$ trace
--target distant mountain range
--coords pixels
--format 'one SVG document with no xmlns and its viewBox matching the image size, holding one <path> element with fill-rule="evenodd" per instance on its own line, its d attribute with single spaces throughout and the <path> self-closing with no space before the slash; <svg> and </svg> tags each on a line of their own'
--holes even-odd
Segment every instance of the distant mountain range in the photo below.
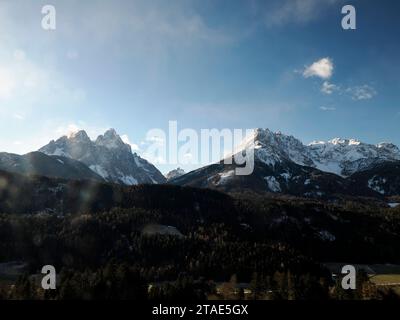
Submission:
<svg viewBox="0 0 400 320">
<path fill-rule="evenodd" d="M 8 153 L 0 153 L 0 170 L 22 174 L 77 180 L 94 180 L 124 185 L 149 184 L 161 184 L 165 183 L 215 189 L 231 192 L 244 191 L 281 193 L 304 197 L 321 198 L 331 197 L 337 194 L 353 196 L 372 197 L 379 197 L 400 195 L 400 149 L 391 143 L 383 143 L 376 145 L 368 144 L 352 139 L 334 139 L 326 142 L 318 141 L 305 145 L 295 137 L 273 132 L 267 129 L 256 129 L 251 136 L 247 137 L 235 152 L 245 153 L 247 149 L 254 151 L 254 172 L 247 176 L 235 176 L 236 165 L 224 164 L 223 160 L 188 173 L 179 168 L 171 171 L 164 177 L 156 167 L 132 151 L 130 145 L 123 142 L 114 129 L 110 129 L 93 141 L 88 136 L 85 131 L 80 131 L 68 136 L 64 136 L 40 148 L 38 152 L 33 152 L 22 156 Z"/>
<path fill-rule="evenodd" d="M 248 150 L 254 150 L 255 168 L 253 174 L 246 176 L 235 175 L 235 165 L 226 165 L 223 161 L 199 169 L 171 180 L 172 184 L 211 188 L 227 191 L 236 191 L 247 190 L 261 192 L 286 193 L 299 196 L 312 197 L 328 197 L 335 194 L 342 194 L 356 196 L 387 196 L 400 194 L 400 182 L 398 176 L 398 169 L 400 162 L 400 151 L 395 145 L 388 143 L 383 143 L 376 145 L 367 144 L 353 139 L 336 139 L 326 142 L 319 141 L 306 145 L 294 137 L 285 135 L 279 132 L 274 133 L 267 129 L 256 129 L 252 136 L 248 137 L 238 148 L 236 152 L 244 153 Z"/>
</svg>

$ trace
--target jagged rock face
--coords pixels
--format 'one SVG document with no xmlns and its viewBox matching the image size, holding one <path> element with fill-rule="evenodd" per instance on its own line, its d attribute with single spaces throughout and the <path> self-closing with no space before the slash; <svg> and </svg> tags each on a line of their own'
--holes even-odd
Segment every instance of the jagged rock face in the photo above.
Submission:
<svg viewBox="0 0 400 320">
<path fill-rule="evenodd" d="M 100 135 L 95 141 L 91 141 L 85 131 L 80 131 L 68 137 L 65 136 L 55 141 L 52 141 L 47 145 L 38 150 L 48 155 L 60 155 L 80 161 L 87 165 L 89 168 L 102 177 L 108 182 L 129 185 L 145 183 L 153 184 L 158 183 L 164 183 L 166 180 L 159 170 L 150 163 L 137 155 L 132 153 L 130 145 L 123 142 L 120 136 L 116 133 L 114 129 L 110 129 L 104 135 Z"/>
<path fill-rule="evenodd" d="M 243 150 L 247 148 L 254 148 L 255 154 L 255 158 L 268 165 L 274 165 L 284 160 L 288 160 L 300 165 L 313 167 L 325 172 L 333 173 L 343 177 L 347 177 L 354 173 L 386 161 L 395 161 L 400 160 L 400 151 L 398 147 L 389 143 L 382 143 L 377 145 L 367 144 L 354 139 L 344 139 L 336 138 L 327 142 L 321 141 L 316 141 L 306 145 L 294 137 L 285 135 L 281 133 L 274 133 L 267 129 L 256 129 L 253 136 L 241 146 Z"/>
<path fill-rule="evenodd" d="M 307 150 L 307 147 L 294 137 L 285 135 L 279 132 L 275 134 L 268 129 L 256 129 L 253 134 L 241 145 L 237 148 L 240 152 L 244 150 L 254 149 L 255 159 L 269 166 L 274 166 L 278 163 L 289 160 L 301 165 L 305 165 L 312 166 L 313 162 Z"/>
<path fill-rule="evenodd" d="M 185 174 L 185 171 L 182 169 L 178 167 L 178 168 L 171 171 L 166 174 L 166 178 L 168 182 L 169 181 L 173 179 L 177 178 Z"/>
<path fill-rule="evenodd" d="M 324 171 L 331 172 L 344 176 L 349 176 L 355 173 L 369 168 L 380 163 L 387 161 L 395 161 L 400 160 L 400 151 L 395 145 L 387 143 L 383 143 L 376 145 L 368 144 L 352 139 L 337 139 L 339 138 L 326 142 L 314 142 L 308 146 L 316 167 Z"/>
</svg>

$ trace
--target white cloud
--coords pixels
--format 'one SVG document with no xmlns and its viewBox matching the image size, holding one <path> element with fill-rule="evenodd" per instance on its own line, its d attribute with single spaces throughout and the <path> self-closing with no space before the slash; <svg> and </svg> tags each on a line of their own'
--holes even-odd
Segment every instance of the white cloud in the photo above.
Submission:
<svg viewBox="0 0 400 320">
<path fill-rule="evenodd" d="M 80 131 L 80 129 L 77 125 L 73 124 L 69 124 L 71 125 L 68 125 L 67 130 L 67 135 L 70 136 L 75 134 Z"/>
<path fill-rule="evenodd" d="M 334 91 L 339 90 L 339 87 L 337 85 L 327 82 L 329 81 L 324 81 L 322 86 L 321 91 L 322 92 L 329 95 L 333 93 Z"/>
<path fill-rule="evenodd" d="M 55 128 L 54 133 L 54 137 L 50 138 L 52 139 L 56 139 L 62 136 L 70 136 L 80 130 L 80 127 L 74 123 L 69 123 L 71 124 L 61 125 Z"/>
<path fill-rule="evenodd" d="M 323 111 L 334 111 L 337 109 L 334 107 L 329 107 L 321 106 L 319 109 Z"/>
<path fill-rule="evenodd" d="M 135 152 L 140 150 L 138 145 L 130 142 L 128 135 L 124 134 L 125 135 L 121 135 L 121 138 L 123 142 L 130 145 L 133 152 L 134 150 Z"/>
<path fill-rule="evenodd" d="M 313 77 L 315 76 L 324 79 L 328 79 L 332 76 L 334 67 L 332 60 L 330 58 L 326 57 L 319 60 L 315 62 L 309 66 L 304 69 L 303 76 L 306 78 Z"/>
<path fill-rule="evenodd" d="M 356 101 L 363 100 L 367 100 L 371 99 L 375 96 L 377 95 L 377 91 L 372 87 L 368 85 L 360 85 L 362 86 L 358 86 L 347 88 L 346 92 L 350 94 L 353 100 L 358 100 Z"/>
<path fill-rule="evenodd" d="M 337 85 L 328 81 L 332 76 L 334 69 L 334 65 L 332 59 L 328 57 L 326 57 L 314 62 L 310 66 L 306 66 L 302 74 L 305 78 L 313 77 L 317 77 L 325 80 L 322 84 L 321 88 L 321 92 L 325 94 L 330 95 L 337 91 L 340 94 L 345 94 L 350 95 L 351 98 L 356 101 L 363 100 L 368 100 L 372 98 L 377 95 L 377 91 L 372 87 L 368 85 L 359 85 L 351 87 L 344 87 L 340 85 Z M 324 111 L 332 111 L 330 108 L 323 107 L 319 108 Z M 299 72 L 297 69 L 295 72 Z"/>
<path fill-rule="evenodd" d="M 129 144 L 130 144 L 129 138 L 128 135 L 124 134 L 125 135 L 121 135 L 121 138 L 124 143 Z"/>
</svg>

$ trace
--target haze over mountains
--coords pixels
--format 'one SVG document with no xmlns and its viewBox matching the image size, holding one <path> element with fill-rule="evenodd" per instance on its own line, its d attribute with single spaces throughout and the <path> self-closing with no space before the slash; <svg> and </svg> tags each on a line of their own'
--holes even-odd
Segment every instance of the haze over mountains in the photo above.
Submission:
<svg viewBox="0 0 400 320">
<path fill-rule="evenodd" d="M 0 153 L 0 170 L 24 174 L 79 180 L 95 180 L 125 185 L 170 183 L 179 185 L 218 189 L 224 191 L 239 191 L 243 190 L 289 194 L 305 197 L 329 197 L 335 194 L 375 197 L 400 195 L 400 149 L 391 143 L 383 143 L 376 145 L 368 144 L 352 139 L 334 139 L 326 142 L 316 141 L 306 145 L 294 137 L 279 132 L 275 133 L 267 129 L 256 129 L 252 136 L 246 138 L 236 151 L 244 153 L 248 150 L 254 150 L 255 160 L 254 172 L 247 176 L 235 175 L 235 165 L 227 165 L 222 162 L 212 164 L 188 173 L 179 168 L 171 171 L 164 177 L 154 165 L 132 152 L 130 145 L 123 142 L 114 129 L 110 129 L 93 142 L 83 130 L 68 136 L 64 136 L 42 147 L 36 152 L 21 156 L 7 153 Z"/>
</svg>

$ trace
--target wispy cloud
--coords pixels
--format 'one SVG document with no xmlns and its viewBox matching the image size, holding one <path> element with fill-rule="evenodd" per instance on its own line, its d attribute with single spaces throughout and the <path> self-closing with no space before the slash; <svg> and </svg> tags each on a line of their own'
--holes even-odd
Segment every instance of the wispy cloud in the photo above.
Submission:
<svg viewBox="0 0 400 320">
<path fill-rule="evenodd" d="M 77 19 L 70 23 L 61 31 L 67 38 L 90 39 L 98 44 L 104 44 L 115 43 L 116 38 L 128 39 L 127 44 L 141 50 L 156 49 L 161 50 L 166 48 L 188 46 L 203 43 L 222 45 L 232 43 L 236 38 L 238 34 L 217 26 L 210 26 L 202 16 L 190 9 L 188 4 L 177 2 L 164 2 L 134 1 L 116 0 L 112 3 L 103 1 L 89 4 L 85 4 L 80 1 L 72 0 L 80 9 L 80 15 L 86 19 Z M 70 14 L 74 19 L 76 15 Z M 75 8 L 72 4 L 70 8 Z M 98 23 L 102 21 L 107 23 Z"/>
<path fill-rule="evenodd" d="M 331 107 L 321 106 L 319 109 L 323 111 L 335 111 L 336 109 L 335 107 Z"/>
<path fill-rule="evenodd" d="M 352 99 L 357 101 L 362 100 L 367 100 L 371 99 L 377 95 L 377 91 L 372 87 L 368 85 L 360 85 L 362 86 L 357 86 L 348 88 L 346 91 L 352 98 Z"/>
<path fill-rule="evenodd" d="M 321 92 L 322 92 L 326 94 L 330 95 L 335 91 L 339 90 L 340 88 L 336 85 L 332 83 L 327 82 L 329 81 L 324 81 L 321 88 Z"/>
<path fill-rule="evenodd" d="M 265 22 L 267 26 L 280 26 L 293 23 L 299 24 L 303 24 L 319 19 L 326 9 L 341 1 L 339 0 L 282 0 L 277 2 L 278 4 L 267 8 L 267 12 L 265 16 Z"/>
</svg>

